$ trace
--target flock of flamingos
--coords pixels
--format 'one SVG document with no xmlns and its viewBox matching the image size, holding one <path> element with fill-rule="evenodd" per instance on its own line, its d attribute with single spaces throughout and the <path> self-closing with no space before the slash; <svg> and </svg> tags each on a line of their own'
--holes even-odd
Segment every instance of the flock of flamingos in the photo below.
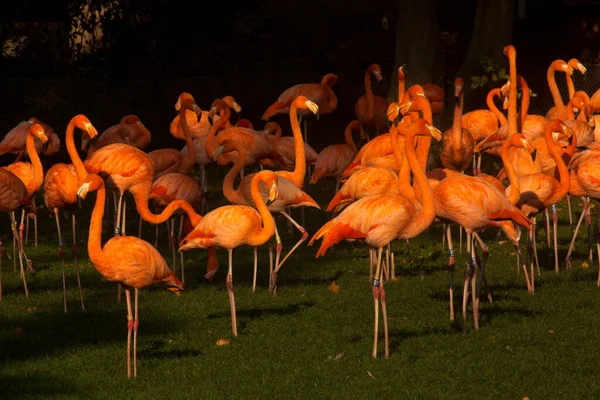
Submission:
<svg viewBox="0 0 600 400">
<path fill-rule="evenodd" d="M 77 114 L 67 125 L 65 142 L 72 164 L 55 164 L 44 174 L 38 153 L 50 154 L 57 151 L 61 142 L 50 127 L 33 118 L 14 127 L 0 143 L 0 153 L 27 153 L 30 162 L 18 161 L 0 169 L 0 209 L 11 214 L 14 251 L 18 255 L 25 294 L 29 297 L 26 276 L 31 264 L 22 246 L 25 216 L 35 216 L 35 196 L 42 186 L 45 204 L 55 214 L 65 287 L 63 243 L 58 210 L 71 209 L 74 239 L 77 206 L 92 192 L 96 193 L 87 242 L 89 259 L 103 277 L 125 289 L 128 322 L 127 367 L 131 377 L 131 350 L 133 346 L 133 376 L 137 374 L 138 289 L 161 282 L 175 295 L 184 289 L 183 258 L 180 280 L 154 246 L 139 237 L 125 235 L 124 192 L 132 193 L 140 219 L 153 224 L 169 223 L 175 268 L 175 213 L 180 217 L 178 250 L 208 249 L 207 279 L 211 279 L 218 267 L 215 248 L 228 249 L 227 287 L 230 302 L 233 336 L 237 333 L 232 271 L 232 251 L 243 244 L 254 247 L 254 289 L 256 282 L 256 249 L 275 236 L 275 247 L 269 243 L 271 290 L 275 293 L 277 272 L 293 251 L 308 238 L 308 233 L 289 213 L 291 207 L 320 207 L 302 188 L 308 174 L 312 185 L 329 176 L 337 180 L 336 193 L 327 208 L 333 218 L 317 231 L 309 243 L 322 239 L 317 258 L 339 241 L 362 239 L 369 247 L 374 310 L 374 342 L 372 355 L 376 358 L 380 307 L 383 318 L 386 358 L 388 354 L 388 329 L 384 280 L 394 277 L 393 258 L 388 245 L 395 239 L 410 240 L 426 230 L 435 219 L 442 221 L 449 252 L 449 273 L 453 279 L 454 255 L 450 224 L 457 224 L 466 231 L 469 256 L 464 282 L 462 310 L 464 325 L 470 291 L 474 324 L 477 330 L 480 286 L 486 286 L 485 265 L 489 251 L 477 233 L 498 226 L 517 248 L 517 274 L 522 271 L 527 289 L 533 295 L 539 267 L 535 245 L 536 215 L 545 211 L 548 237 L 553 221 L 555 270 L 559 272 L 556 204 L 568 195 L 582 197 L 584 205 L 567 257 L 567 268 L 579 226 L 584 218 L 590 226 L 590 199 L 600 199 L 600 136 L 595 136 L 593 111 L 600 109 L 600 91 L 593 96 L 574 89 L 571 77 L 575 69 L 585 74 L 585 67 L 576 60 L 556 60 L 548 67 L 547 78 L 556 105 L 544 116 L 527 114 L 530 92 L 524 79 L 516 73 L 516 49 L 510 45 L 503 50 L 510 63 L 510 80 L 501 88 L 491 90 L 486 100 L 489 108 L 463 113 L 464 80 L 456 78 L 453 126 L 443 134 L 433 126 L 433 114 L 441 110 L 444 92 L 433 85 L 415 85 L 406 89 L 403 67 L 398 70 L 398 101 L 391 103 L 372 93 L 371 78 L 382 80 L 379 66 L 373 63 L 365 73 L 365 94 L 356 101 L 356 119 L 347 125 L 344 144 L 328 146 L 318 154 L 307 144 L 306 124 L 302 134 L 301 121 L 309 115 L 332 113 L 338 104 L 333 89 L 338 77 L 329 73 L 318 83 L 297 85 L 284 91 L 262 116 L 265 121 L 278 114 L 289 114 L 293 137 L 282 137 L 280 126 L 269 121 L 261 131 L 254 130 L 251 121 L 240 119 L 234 127 L 229 118 L 242 109 L 231 95 L 214 101 L 209 112 L 202 111 L 189 93 L 181 93 L 174 108 L 179 112 L 169 127 L 172 134 L 186 142 L 184 150 L 162 149 L 146 153 L 142 149 L 150 142 L 150 133 L 135 115 L 127 116 L 100 135 L 86 116 Z M 220 165 L 234 164 L 223 181 L 223 194 L 231 204 L 208 211 L 205 195 L 208 180 L 205 166 L 214 162 Z M 281 260 L 282 245 L 273 215 L 277 211 L 300 230 L 300 239 Z M 113 193 L 115 236 L 102 245 L 102 222 L 107 209 L 106 188 Z M 501 158 L 504 167 L 495 177 L 481 172 L 481 157 L 484 153 Z M 442 139 L 441 162 L 444 168 L 426 171 L 432 139 Z M 566 74 L 569 102 L 565 107 L 554 78 L 557 71 Z M 358 150 L 352 135 L 367 132 L 380 133 Z M 74 142 L 74 128 L 82 129 L 82 146 L 88 157 L 82 161 Z M 523 256 L 519 247 L 522 228 L 528 230 L 527 253 Z M 187 175 L 196 164 L 201 169 L 200 182 Z M 259 163 L 261 171 L 244 175 L 244 168 Z M 450 287 L 450 319 L 454 319 L 452 283 Z M 507 116 L 493 103 L 496 96 L 502 101 Z M 14 213 L 22 208 L 20 225 Z M 600 242 L 596 236 L 596 246 L 600 263 Z M 77 270 L 82 310 L 84 304 Z M 76 240 L 72 251 L 77 258 Z M 135 294 L 132 308 L 131 288 Z"/>
</svg>

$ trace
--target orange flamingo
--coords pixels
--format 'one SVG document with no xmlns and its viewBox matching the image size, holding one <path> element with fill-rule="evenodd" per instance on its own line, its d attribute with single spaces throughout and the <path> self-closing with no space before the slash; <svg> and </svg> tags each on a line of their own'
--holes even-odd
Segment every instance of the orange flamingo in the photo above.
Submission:
<svg viewBox="0 0 600 400">
<path fill-rule="evenodd" d="M 35 194 L 41 186 L 43 179 L 43 169 L 38 155 L 35 149 L 34 139 L 39 139 L 44 145 L 48 139 L 41 124 L 35 123 L 29 127 L 29 133 L 26 142 L 26 150 L 32 163 L 22 162 L 17 162 L 1 168 L 1 169 L 11 173 L 12 175 L 3 174 L 3 179 L 7 185 L 6 190 L 14 192 L 13 195 L 5 192 L 7 199 L 11 201 L 6 206 L 11 212 L 12 228 L 15 239 L 13 242 L 13 249 L 18 246 L 20 265 L 20 273 L 24 283 L 26 297 L 29 298 L 24 269 L 22 259 L 25 258 L 29 270 L 33 270 L 31 262 L 27 257 L 23 248 L 23 221 L 25 217 L 25 208 L 22 213 L 18 236 L 15 231 L 16 225 L 14 211 L 17 207 L 12 208 L 15 204 L 15 199 L 20 198 L 23 204 L 27 199 L 34 215 L 36 211 L 34 199 Z M 26 198 L 22 195 L 20 186 L 14 183 L 13 175 L 21 181 L 26 189 Z"/>
<path fill-rule="evenodd" d="M 34 140 L 36 151 L 39 155 L 43 151 L 46 156 L 54 154 L 60 149 L 60 140 L 59 138 L 50 126 L 41 122 L 38 118 L 33 117 L 26 121 L 21 122 L 6 134 L 0 143 L 0 155 L 8 153 L 13 153 L 18 154 L 17 162 L 26 153 L 26 140 L 28 136 L 28 131 L 32 124 L 36 123 L 41 125 L 49 140 L 44 149 L 40 140 Z"/>
<path fill-rule="evenodd" d="M 455 92 L 455 104 L 454 120 L 452 128 L 444 132 L 444 137 L 441 155 L 441 161 L 445 168 L 461 172 L 469 166 L 473 157 L 473 152 L 474 140 L 470 133 L 465 129 L 461 127 L 462 113 L 464 93 L 463 94 L 464 84 L 463 78 L 456 78 L 454 82 Z"/>
<path fill-rule="evenodd" d="M 138 116 L 132 114 L 124 116 L 119 123 L 108 128 L 92 143 L 89 137 L 83 136 L 82 143 L 82 150 L 92 153 L 100 148 L 113 143 L 124 143 L 129 144 L 140 149 L 144 149 L 150 142 L 151 138 L 151 134 L 141 121 Z"/>
<path fill-rule="evenodd" d="M 22 262 L 21 251 L 22 247 L 18 233 L 16 231 L 16 221 L 14 211 L 22 207 L 31 205 L 30 199 L 28 195 L 27 189 L 22 181 L 13 173 L 5 169 L 0 169 L 0 211 L 9 213 L 11 218 L 11 229 L 13 236 L 13 250 L 18 246 L 14 244 L 18 242 L 20 265 L 20 273 L 23 278 L 23 281 L 26 297 L 29 298 L 29 294 Z M 0 239 L 0 301 L 2 301 L 1 261 L 2 259 L 2 243 Z M 16 260 L 13 254 L 13 260 Z"/>
<path fill-rule="evenodd" d="M 145 221 L 155 224 L 159 224 L 168 220 L 176 209 L 182 208 L 186 213 L 195 227 L 200 217 L 186 201 L 175 201 L 159 214 L 153 214 L 148 207 L 148 197 L 154 177 L 154 168 L 151 160 L 146 153 L 130 145 L 117 143 L 103 147 L 89 156 L 84 165 L 88 173 L 101 174 L 107 177 L 107 186 L 115 188 L 119 191 L 120 196 L 117 211 L 117 225 L 115 229 L 115 234 L 120 234 L 121 209 L 123 193 L 128 190 L 133 195 L 138 213 Z M 190 99 L 186 99 L 182 104 L 182 108 L 198 109 L 197 105 Z"/>
<path fill-rule="evenodd" d="M 371 76 L 374 76 L 378 83 L 382 80 L 381 70 L 378 64 L 371 64 L 365 72 L 364 79 L 364 85 L 366 94 L 359 97 L 355 104 L 355 114 L 364 129 L 368 126 L 373 128 L 377 133 L 384 132 L 387 128 L 387 116 L 386 112 L 390 103 L 381 96 L 374 95 L 371 86 Z"/>
<path fill-rule="evenodd" d="M 384 326 L 385 348 L 385 357 L 389 357 L 386 301 L 386 295 L 382 285 L 381 260 L 383 248 L 395 239 L 409 239 L 418 235 L 428 228 L 435 216 L 435 204 L 431 189 L 417 158 L 414 147 L 414 136 L 434 136 L 437 140 L 441 139 L 440 132 L 421 119 L 412 123 L 408 129 L 405 140 L 405 157 L 423 194 L 423 202 L 419 203 L 416 199 L 397 195 L 385 195 L 365 197 L 352 204 L 336 217 L 327 223 L 312 237 L 309 246 L 316 240 L 324 238 L 317 253 L 316 258 L 324 255 L 328 248 L 344 239 L 364 239 L 367 244 L 378 251 L 376 272 L 373 282 L 373 291 L 375 318 L 374 341 L 372 357 L 376 358 L 377 352 L 379 302 L 381 302 Z M 402 156 L 397 145 L 397 141 L 393 139 L 394 151 L 399 160 Z M 404 183 L 399 179 L 399 184 Z"/>
<path fill-rule="evenodd" d="M 237 326 L 232 273 L 232 257 L 233 249 L 245 244 L 255 247 L 261 246 L 268 241 L 275 231 L 275 223 L 260 193 L 259 183 L 263 183 L 269 190 L 268 201 L 274 201 L 278 196 L 277 176 L 274 172 L 266 170 L 258 173 L 253 177 L 251 187 L 252 199 L 258 210 L 248 206 L 238 205 L 231 205 L 220 207 L 206 214 L 195 228 L 180 242 L 179 251 L 188 250 L 194 248 L 211 248 L 220 247 L 228 250 L 228 272 L 226 281 L 228 290 L 232 321 L 232 334 L 237 337 Z"/>
<path fill-rule="evenodd" d="M 584 65 L 580 63 L 578 59 L 572 58 L 566 63 L 573 71 L 578 70 L 582 74 L 586 73 L 587 69 Z M 567 73 L 565 74 L 568 92 L 568 97 L 570 101 L 575 93 L 575 89 L 572 77 L 572 74 Z M 546 118 L 549 120 L 558 118 L 557 110 L 556 106 L 552 106 L 546 114 Z"/>
<path fill-rule="evenodd" d="M 97 135 L 97 131 L 86 116 L 79 114 L 71 119 L 67 127 L 65 139 L 68 153 L 73 164 L 54 164 L 47 172 L 44 181 L 44 199 L 46 207 L 54 213 L 59 237 L 59 255 L 61 260 L 63 283 L 63 291 L 64 311 L 67 312 L 66 288 L 66 282 L 64 264 L 64 245 L 60 226 L 59 209 L 68 209 L 72 210 L 73 250 L 74 262 L 79 290 L 82 310 L 85 311 L 78 266 L 77 251 L 76 222 L 75 210 L 78 206 L 77 191 L 87 175 L 86 171 L 76 149 L 74 141 L 74 128 L 76 127 L 84 131 L 90 139 L 94 139 Z"/>
<path fill-rule="evenodd" d="M 352 136 L 352 132 L 360 132 L 360 121 L 354 120 L 348 124 L 345 130 L 345 144 L 336 144 L 328 146 L 321 151 L 317 157 L 314 171 L 312 175 L 310 183 L 315 185 L 321 178 L 328 177 L 335 177 L 336 181 L 336 192 L 338 191 L 342 172 L 346 169 L 354 157 L 358 152 L 358 150 Z"/>
<path fill-rule="evenodd" d="M 554 135 L 553 132 L 561 132 L 569 137 L 571 136 L 569 129 L 559 120 L 553 120 L 547 125 L 545 138 L 547 147 L 550 154 L 556 162 L 559 178 L 557 179 L 552 176 L 542 173 L 530 174 L 519 177 L 519 187 L 510 186 L 505 190 L 510 201 L 517 205 L 526 216 L 533 216 L 546 208 L 559 202 L 567 193 L 569 189 L 569 172 L 556 147 L 554 138 L 559 135 Z M 555 270 L 558 274 L 557 214 L 555 213 L 553 218 L 554 234 Z M 534 229 L 530 235 L 531 244 L 535 240 Z M 534 289 L 534 279 L 532 274 L 532 292 Z M 531 271 L 533 275 L 533 263 L 531 263 Z"/>
<path fill-rule="evenodd" d="M 90 192 L 97 191 L 96 199 L 91 218 L 88 242 L 88 252 L 90 260 L 99 273 L 108 281 L 120 284 L 125 290 L 128 310 L 127 361 L 128 376 L 131 377 L 131 335 L 133 330 L 133 376 L 137 377 L 137 334 L 139 325 L 138 310 L 138 290 L 157 283 L 164 283 L 168 290 L 178 295 L 180 291 L 184 290 L 182 282 L 172 273 L 163 257 L 151 244 L 133 236 L 113 236 L 102 248 L 102 223 L 106 194 L 104 183 L 100 177 L 92 174 L 86 178 L 77 193 L 80 198 L 85 199 Z M 131 296 L 130 290 L 134 287 L 134 312 L 132 312 Z"/>
<path fill-rule="evenodd" d="M 423 88 L 424 94 L 427 99 L 430 103 L 432 108 L 432 114 L 435 115 L 439 114 L 443 110 L 444 102 L 444 96 L 445 98 L 444 90 L 439 86 L 432 83 L 427 83 L 422 86 Z"/>
<path fill-rule="evenodd" d="M 179 151 L 175 149 L 160 149 L 147 153 L 154 165 L 155 179 L 170 173 L 176 173 L 187 174 L 193 167 L 196 161 L 196 155 L 185 113 L 191 104 L 192 109 L 198 116 L 202 112 L 190 95 L 186 93 L 182 93 L 177 103 L 181 104 L 179 112 L 186 143 L 187 152 L 185 156 Z"/>
<path fill-rule="evenodd" d="M 295 140 L 293 136 L 288 136 L 282 137 L 282 130 L 278 123 L 272 122 L 268 122 L 265 126 L 264 130 L 274 134 L 267 135 L 267 138 L 274 150 L 281 155 L 285 163 L 284 169 L 293 171 L 295 163 Z M 307 143 L 303 142 L 305 157 L 305 163 L 308 165 L 314 165 L 318 157 L 318 153 Z M 276 163 L 270 159 L 260 160 L 260 164 L 264 166 L 273 166 L 277 168 Z M 263 161 L 268 161 L 264 163 Z"/>
<path fill-rule="evenodd" d="M 566 120 L 566 110 L 561 96 L 555 80 L 555 71 L 559 71 L 564 72 L 570 77 L 573 73 L 573 68 L 568 65 L 564 60 L 558 59 L 551 63 L 547 71 L 547 77 L 548 85 L 550 89 L 555 105 L 556 113 L 557 118 L 561 120 Z"/>
<path fill-rule="evenodd" d="M 185 114 L 190 132 L 193 139 L 204 137 L 208 135 L 211 125 L 208 111 L 202 111 L 199 121 L 198 116 L 193 110 L 187 110 Z M 185 135 L 180 122 L 180 115 L 178 114 L 171 123 L 170 128 L 171 134 L 176 138 L 185 140 Z M 221 99 L 227 104 L 229 108 L 234 110 L 238 114 L 241 112 L 242 108 L 232 96 L 226 96 Z M 178 101 L 175 105 L 175 110 L 179 112 L 181 107 L 181 101 L 186 98 L 193 98 L 193 96 L 187 92 L 183 92 L 178 99 Z M 230 122 L 228 121 L 224 127 L 228 128 L 232 126 Z"/>
<path fill-rule="evenodd" d="M 169 173 L 160 177 L 153 182 L 149 195 L 149 201 L 154 203 L 157 206 L 164 209 L 172 202 L 176 200 L 183 200 L 189 203 L 195 209 L 199 209 L 202 201 L 203 192 L 201 186 L 192 178 L 184 174 L 178 173 Z M 180 215 L 180 222 L 177 242 L 175 240 L 175 221 L 169 228 L 173 254 L 173 272 L 176 273 L 176 243 L 182 239 L 184 220 L 185 214 L 180 211 L 175 212 Z M 181 269 L 181 281 L 185 284 L 184 264 L 183 253 L 180 253 Z M 140 221 L 140 230 L 141 228 L 141 219 Z"/>
</svg>

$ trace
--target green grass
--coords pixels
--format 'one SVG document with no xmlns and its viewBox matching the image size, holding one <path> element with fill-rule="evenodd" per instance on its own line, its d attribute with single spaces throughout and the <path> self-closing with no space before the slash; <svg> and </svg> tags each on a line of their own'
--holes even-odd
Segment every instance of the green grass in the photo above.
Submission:
<svg viewBox="0 0 600 400">
<path fill-rule="evenodd" d="M 599 398 L 600 384 L 596 380 L 600 302 L 595 263 L 583 264 L 587 248 L 584 228 L 573 261 L 573 271 L 565 271 L 563 262 L 569 238 L 565 206 L 561 204 L 561 273 L 556 275 L 541 231 L 538 245 L 543 272 L 536 280 L 536 295 L 527 294 L 522 276 L 516 276 L 514 248 L 496 238 L 495 229 L 482 235 L 491 248 L 487 274 L 494 296 L 493 305 L 482 299 L 479 333 L 473 331 L 471 319 L 466 334 L 462 334 L 460 310 L 462 274 L 467 254 L 458 252 L 455 283 L 457 323 L 448 322 L 447 255 L 440 250 L 441 227 L 437 224 L 410 244 L 414 265 L 408 265 L 405 242 L 394 243 L 399 281 L 386 282 L 390 332 L 390 360 L 383 359 L 383 341 L 381 336 L 378 359 L 372 361 L 373 300 L 368 273 L 368 253 L 364 245 L 338 244 L 321 259 L 313 259 L 317 248 L 302 246 L 280 272 L 277 297 L 267 292 L 268 264 L 265 247 L 259 250 L 259 285 L 256 293 L 251 293 L 252 249 L 243 247 L 234 253 L 234 282 L 240 335 L 227 346 L 217 347 L 218 338 L 231 338 L 230 314 L 225 283 L 227 252 L 218 250 L 221 267 L 212 283 L 204 283 L 206 252 L 186 252 L 186 291 L 179 298 L 158 287 L 140 291 L 140 324 L 138 342 L 138 379 L 126 379 L 126 306 L 115 302 L 116 285 L 104 282 L 87 259 L 83 241 L 80 252 L 82 276 L 87 313 L 80 310 L 69 245 L 67 249 L 69 313 L 63 313 L 61 276 L 54 221 L 40 210 L 40 246 L 26 248 L 38 272 L 28 279 L 32 299 L 26 301 L 21 284 L 6 254 L 11 252 L 8 238 L 4 236 L 3 277 L 4 300 L 0 305 L 0 398 L 241 398 L 316 398 L 483 398 L 500 399 Z M 306 210 L 308 232 L 313 233 L 328 217 L 320 210 Z M 322 205 L 331 197 L 333 185 L 329 182 L 313 194 Z M 289 248 L 298 237 L 297 231 L 290 236 L 281 220 L 284 248 Z M 130 207 L 129 235 L 138 232 L 134 214 Z M 66 243 L 70 243 L 69 219 L 62 217 Z M 337 296 L 327 289 L 334 279 L 341 289 Z M 151 239 L 153 230 L 146 224 L 145 239 Z M 170 264 L 170 252 L 164 245 L 161 250 Z M 80 217 L 82 232 L 88 224 Z M 92 200 L 85 203 L 87 217 Z M 216 188 L 211 197 L 220 199 Z M 578 215 L 580 202 L 575 200 Z"/>
</svg>

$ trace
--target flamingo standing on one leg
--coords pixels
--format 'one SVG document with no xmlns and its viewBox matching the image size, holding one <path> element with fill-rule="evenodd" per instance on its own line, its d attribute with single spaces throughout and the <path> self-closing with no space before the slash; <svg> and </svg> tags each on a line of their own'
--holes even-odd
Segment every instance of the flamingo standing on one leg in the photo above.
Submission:
<svg viewBox="0 0 600 400">
<path fill-rule="evenodd" d="M 88 241 L 88 251 L 90 260 L 99 273 L 107 280 L 121 285 L 125 288 L 128 312 L 127 359 L 128 376 L 131 377 L 131 359 L 130 355 L 132 330 L 133 332 L 133 376 L 137 377 L 137 334 L 139 325 L 138 312 L 138 290 L 157 283 L 165 283 L 169 291 L 179 295 L 180 290 L 184 290 L 183 285 L 171 271 L 164 259 L 156 249 L 151 244 L 133 236 L 113 236 L 102 248 L 102 222 L 106 193 L 103 180 L 98 175 L 89 175 L 76 193 L 84 200 L 90 192 L 97 191 L 97 195 L 91 219 Z M 130 288 L 134 288 L 134 311 L 132 312 Z"/>
<path fill-rule="evenodd" d="M 258 173 L 253 177 L 251 187 L 252 197 L 258 211 L 252 207 L 237 205 L 231 205 L 220 207 L 206 214 L 195 228 L 180 243 L 179 251 L 195 248 L 211 248 L 220 247 L 228 250 L 228 264 L 227 285 L 230 303 L 232 322 L 232 334 L 237 337 L 237 326 L 232 274 L 232 253 L 235 248 L 245 244 L 255 247 L 261 246 L 268 241 L 275 231 L 275 223 L 260 193 L 259 183 L 263 183 L 269 190 L 269 201 L 275 200 L 278 196 L 277 176 L 274 172 L 266 170 Z"/>
<path fill-rule="evenodd" d="M 77 251 L 76 222 L 75 210 L 78 206 L 77 191 L 87 175 L 86 171 L 76 149 L 74 141 L 74 128 L 76 127 L 84 131 L 87 136 L 92 139 L 97 136 L 97 131 L 86 116 L 79 114 L 71 119 L 67 127 L 65 139 L 68 153 L 73 164 L 54 164 L 47 172 L 44 181 L 44 199 L 47 209 L 52 211 L 55 215 L 59 239 L 59 254 L 61 261 L 63 280 L 63 289 L 64 311 L 67 312 L 66 285 L 64 262 L 64 245 L 60 225 L 59 210 L 67 208 L 72 209 L 73 247 L 74 263 L 76 271 L 82 310 L 85 311 L 78 266 Z"/>
<path fill-rule="evenodd" d="M 435 216 L 435 201 L 430 187 L 424 172 L 417 158 L 414 147 L 414 136 L 434 136 L 437 140 L 441 139 L 440 132 L 420 118 L 411 124 L 405 137 L 405 157 L 423 194 L 423 203 L 418 202 L 414 197 L 406 197 L 398 195 L 386 195 L 366 197 L 352 204 L 336 217 L 324 225 L 312 238 L 309 245 L 318 239 L 324 238 L 316 256 L 324 255 L 328 248 L 344 239 L 364 239 L 369 246 L 378 249 L 377 266 L 373 286 L 374 307 L 375 315 L 374 343 L 372 357 L 376 358 L 377 352 L 379 301 L 382 307 L 385 341 L 385 358 L 389 355 L 386 302 L 386 295 L 383 286 L 381 270 L 381 259 L 383 248 L 395 239 L 407 239 L 415 237 L 429 227 Z M 400 159 L 401 155 L 397 145 L 397 141 L 393 141 L 396 156 Z M 403 183 L 400 179 L 399 184 Z"/>
</svg>

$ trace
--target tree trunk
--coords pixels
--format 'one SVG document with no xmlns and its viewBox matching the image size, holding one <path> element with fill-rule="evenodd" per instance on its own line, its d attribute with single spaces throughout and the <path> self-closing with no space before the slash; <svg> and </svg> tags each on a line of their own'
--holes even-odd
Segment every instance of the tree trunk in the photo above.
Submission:
<svg viewBox="0 0 600 400">
<path fill-rule="evenodd" d="M 405 69 L 407 80 L 406 87 L 415 84 L 423 84 L 431 82 L 443 87 L 443 69 L 441 53 L 441 42 L 435 0 L 396 0 L 397 11 L 395 64 L 391 76 L 391 83 L 388 95 L 388 100 L 397 101 L 397 70 L 400 65 L 407 64 Z"/>
<path fill-rule="evenodd" d="M 485 72 L 481 66 L 482 57 L 486 61 L 491 58 L 494 64 L 501 68 L 507 65 L 502 48 L 511 43 L 512 37 L 515 0 L 477 0 L 477 6 L 473 30 L 467 54 L 458 74 L 470 86 L 471 76 L 480 76 Z M 465 109 L 482 108 L 481 102 L 487 94 L 481 89 L 467 90 L 465 94 Z"/>
</svg>

